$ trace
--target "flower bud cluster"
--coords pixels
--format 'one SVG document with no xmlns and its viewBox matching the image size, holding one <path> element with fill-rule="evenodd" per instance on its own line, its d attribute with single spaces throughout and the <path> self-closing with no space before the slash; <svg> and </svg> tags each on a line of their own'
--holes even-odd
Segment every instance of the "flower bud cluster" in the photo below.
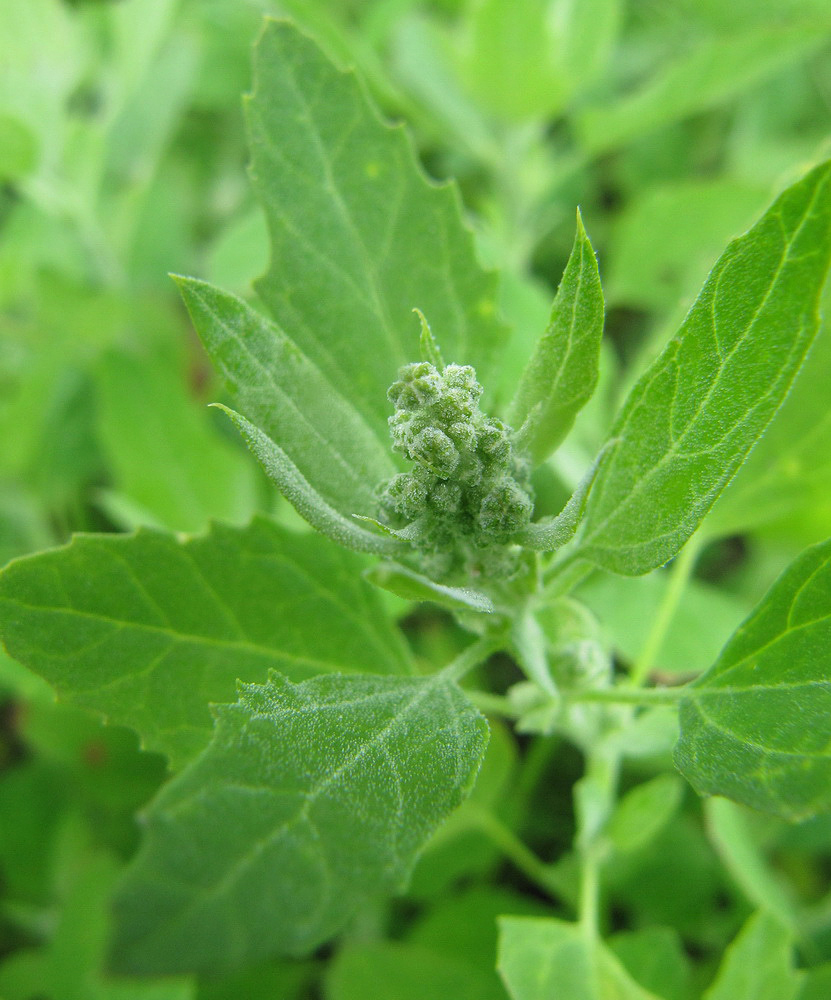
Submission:
<svg viewBox="0 0 831 1000">
<path fill-rule="evenodd" d="M 509 572 L 514 560 L 509 550 L 511 539 L 529 523 L 533 508 L 529 461 L 513 447 L 511 429 L 499 420 L 485 416 L 478 407 L 482 389 L 471 366 L 448 365 L 441 371 L 427 361 L 404 366 L 387 394 L 396 411 L 389 419 L 393 448 L 415 464 L 412 471 L 392 477 L 380 490 L 381 518 L 393 528 L 418 523 L 415 543 L 428 558 L 429 568 L 435 576 L 448 577 L 461 570 L 502 574 Z"/>
</svg>

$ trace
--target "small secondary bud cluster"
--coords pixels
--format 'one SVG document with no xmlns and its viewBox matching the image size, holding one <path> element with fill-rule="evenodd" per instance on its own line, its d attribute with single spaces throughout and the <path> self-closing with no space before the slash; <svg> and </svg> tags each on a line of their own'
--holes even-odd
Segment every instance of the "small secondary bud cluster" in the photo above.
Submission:
<svg viewBox="0 0 831 1000">
<path fill-rule="evenodd" d="M 530 522 L 533 508 L 529 463 L 513 446 L 511 429 L 499 420 L 485 416 L 478 407 L 482 389 L 471 366 L 448 365 L 441 371 L 427 361 L 404 366 L 387 394 L 396 409 L 389 422 L 394 449 L 416 464 L 413 471 L 397 475 L 383 485 L 380 494 L 381 518 L 395 528 L 417 522 L 418 531 L 413 543 L 425 553 L 431 574 L 445 578 L 462 569 L 501 575 L 511 571 L 515 560 L 509 550 L 510 540 Z"/>
</svg>

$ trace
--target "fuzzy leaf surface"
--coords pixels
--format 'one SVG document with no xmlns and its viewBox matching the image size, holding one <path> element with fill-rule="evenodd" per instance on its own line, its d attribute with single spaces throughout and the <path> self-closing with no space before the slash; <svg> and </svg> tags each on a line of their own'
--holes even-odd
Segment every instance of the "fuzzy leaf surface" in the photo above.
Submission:
<svg viewBox="0 0 831 1000">
<path fill-rule="evenodd" d="M 202 342 L 229 391 L 234 408 L 276 443 L 309 484 L 336 510 L 348 516 L 354 513 L 374 513 L 377 505 L 373 487 L 395 473 L 387 431 L 380 438 L 376 427 L 369 426 L 348 398 L 344 398 L 282 330 L 238 298 L 196 279 L 178 279 L 178 284 Z"/>
<path fill-rule="evenodd" d="M 429 601 L 453 610 L 466 611 L 474 611 L 489 614 L 494 612 L 494 604 L 488 596 L 471 588 L 452 587 L 438 583 L 400 564 L 391 562 L 381 563 L 371 566 L 364 574 L 365 578 L 379 587 L 387 590 L 407 600 L 418 601 Z"/>
<path fill-rule="evenodd" d="M 283 449 L 262 430 L 239 413 L 220 404 L 212 404 L 229 416 L 268 476 L 308 523 L 332 540 L 357 551 L 384 554 L 393 554 L 402 550 L 403 543 L 392 536 L 393 532 L 378 534 L 362 527 L 361 521 L 371 520 L 355 513 L 351 518 L 337 510 L 307 480 Z"/>
<path fill-rule="evenodd" d="M 64 700 L 98 712 L 139 732 L 146 747 L 167 754 L 176 767 L 202 749 L 210 738 L 212 723 L 208 703 L 233 698 L 236 679 L 264 679 L 273 667 L 298 681 L 325 672 L 407 673 L 410 660 L 399 634 L 385 617 L 376 593 L 360 576 L 364 561 L 313 535 L 297 535 L 259 518 L 244 530 L 215 526 L 208 535 L 181 541 L 169 534 L 144 528 L 132 536 L 78 536 L 67 546 L 15 561 L 0 576 L 0 631 L 11 655 L 47 679 Z"/>
<path fill-rule="evenodd" d="M 551 1000 L 555 998 L 578 1000 L 657 1000 L 655 995 L 642 988 L 632 979 L 618 960 L 601 941 L 589 939 L 577 924 L 553 919 L 529 917 L 501 917 L 499 921 L 500 931 L 498 969 L 513 1000 Z"/>
<path fill-rule="evenodd" d="M 405 131 L 384 125 L 352 73 L 338 70 L 313 42 L 288 23 L 269 21 L 255 51 L 255 90 L 246 103 L 253 184 L 266 212 L 271 240 L 271 265 L 256 289 L 274 317 L 343 397 L 349 398 L 385 441 L 389 409 L 385 394 L 399 367 L 419 357 L 419 325 L 411 310 L 417 306 L 428 319 L 447 361 L 474 364 L 484 386 L 506 333 L 496 314 L 496 277 L 485 273 L 476 261 L 471 233 L 463 225 L 456 188 L 431 184 L 418 166 Z"/>
<path fill-rule="evenodd" d="M 831 540 L 805 551 L 782 575 L 746 621 L 736 631 L 711 669 L 689 687 L 680 708 L 681 735 L 675 750 L 676 765 L 701 794 L 716 794 L 795 820 L 831 810 Z"/>
<path fill-rule="evenodd" d="M 623 575 L 639 575 L 663 564 L 680 549 L 718 497 L 782 403 L 818 329 L 817 307 L 831 257 L 831 163 L 824 163 L 785 191 L 749 233 L 731 243 L 718 261 L 676 337 L 633 388 L 610 434 L 617 442 L 600 472 L 588 500 L 579 555 Z"/>
<path fill-rule="evenodd" d="M 591 397 L 597 384 L 599 369 L 600 340 L 603 332 L 604 302 L 595 254 L 578 213 L 575 241 L 552 307 L 548 325 L 524 371 L 509 412 L 509 421 L 515 429 L 521 428 L 529 418 L 531 423 L 528 447 L 535 465 L 539 464 L 552 453 L 571 428 L 577 413 Z"/>
<path fill-rule="evenodd" d="M 161 791 L 149 811 L 147 836 L 116 897 L 115 963 L 120 970 L 138 973 L 225 969 L 272 954 L 304 955 L 338 931 L 360 903 L 381 893 L 399 891 L 407 881 L 417 853 L 438 824 L 469 792 L 487 744 L 487 723 L 456 686 L 437 675 L 425 678 L 327 675 L 296 684 L 273 672 L 265 685 L 242 684 L 237 704 L 218 706 L 215 737 L 203 754 Z"/>
</svg>

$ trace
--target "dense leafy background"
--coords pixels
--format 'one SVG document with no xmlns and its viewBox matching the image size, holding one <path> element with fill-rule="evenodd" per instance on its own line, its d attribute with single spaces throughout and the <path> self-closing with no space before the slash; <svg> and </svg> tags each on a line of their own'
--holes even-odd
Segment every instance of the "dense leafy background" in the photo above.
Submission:
<svg viewBox="0 0 831 1000">
<path fill-rule="evenodd" d="M 716 257 L 783 189 L 831 151 L 831 15 L 825 0 L 523 2 L 511 0 L 243 0 L 5 0 L 0 15 L 0 563 L 67 541 L 73 531 L 140 532 L 74 541 L 67 551 L 89 585 L 66 589 L 50 561 L 18 563 L 4 575 L 3 620 L 49 632 L 59 620 L 63 640 L 32 649 L 11 638 L 0 661 L 0 997 L 162 1000 L 386 996 L 506 998 L 496 973 L 497 917 L 504 914 L 499 968 L 516 998 L 535 997 L 508 945 L 512 933 L 571 970 L 586 962 L 604 985 L 626 998 L 826 998 L 829 989 L 831 824 L 825 815 L 790 824 L 717 798 L 702 804 L 684 784 L 662 784 L 675 734 L 671 713 L 659 707 L 639 716 L 626 749 L 619 802 L 602 863 L 604 944 L 577 933 L 574 783 L 581 775 L 580 740 L 516 735 L 496 722 L 476 791 L 427 847 L 404 900 L 364 904 L 336 949 L 305 960 L 260 961 L 224 976 L 113 981 L 105 971 L 112 888 L 140 842 L 137 816 L 173 768 L 182 771 L 147 817 L 153 829 L 194 775 L 188 763 L 210 738 L 209 701 L 233 702 L 239 659 L 230 669 L 224 651 L 246 659 L 254 685 L 276 667 L 300 691 L 310 674 L 359 666 L 402 686 L 454 656 L 464 641 L 449 618 L 371 589 L 359 573 L 372 562 L 308 535 L 260 474 L 212 399 L 243 407 L 216 381 L 167 272 L 204 277 L 240 296 L 239 309 L 265 301 L 279 322 L 309 332 L 296 365 L 343 397 L 343 370 L 366 388 L 330 418 L 333 431 L 360 420 L 368 445 L 341 458 L 355 470 L 343 512 L 366 499 L 362 474 L 389 461 L 374 444 L 383 430 L 385 366 L 404 359 L 418 340 L 417 318 L 390 312 L 389 290 L 407 282 L 445 346 L 492 370 L 489 394 L 507 408 L 536 339 L 549 323 L 554 289 L 572 251 L 576 203 L 598 254 L 608 313 L 596 395 L 537 482 L 540 513 L 556 513 L 605 438 L 616 406 L 678 327 Z M 735 698 L 760 698 L 775 717 L 777 692 L 746 677 L 751 646 L 776 634 L 769 662 L 803 642 L 820 672 L 827 647 L 820 625 L 796 635 L 780 625 L 790 606 L 773 591 L 742 637 L 719 649 L 801 548 L 831 536 L 831 428 L 826 397 L 831 332 L 825 324 L 785 406 L 704 523 L 697 569 L 658 648 L 649 649 L 648 628 L 673 581 L 665 569 L 635 581 L 597 572 L 578 593 L 600 620 L 599 643 L 665 678 L 706 671 L 683 708 L 679 763 L 698 788 L 725 787 L 697 763 L 696 750 L 734 725 Z M 382 149 L 333 115 L 330 152 L 316 160 L 301 128 L 292 153 L 310 164 L 287 199 L 267 190 L 281 158 L 252 163 L 268 211 L 259 208 L 249 181 L 241 93 L 251 87 L 251 49 L 265 13 L 289 15 L 316 35 L 339 62 L 356 66 L 385 114 L 405 121 L 428 176 L 458 179 L 458 192 L 416 184 L 391 194 L 377 165 L 407 155 L 404 134 L 390 132 Z M 331 202 L 310 203 L 327 162 L 351 138 L 380 194 L 342 210 L 324 234 Z M 476 296 L 489 335 L 471 347 L 468 318 L 431 290 L 437 280 Z M 313 113 L 290 60 L 268 68 L 292 99 L 271 110 L 291 118 Z M 473 228 L 450 239 L 447 261 L 423 250 L 460 198 Z M 312 333 L 320 322 L 343 330 L 343 356 L 333 361 L 317 351 Z M 385 357 L 361 343 L 362 323 L 380 320 L 390 336 Z M 114 633 L 135 630 L 135 663 L 107 653 Z M 521 677 L 505 658 L 483 678 L 500 691 Z M 418 236 L 403 242 L 385 208 L 392 197 Z M 287 604 L 318 627 L 298 632 L 273 613 Z M 502 275 L 470 285 L 473 250 Z M 159 590 L 136 596 L 135 567 L 155 572 Z M 501 335 L 496 304 L 510 327 L 508 349 L 496 364 L 491 348 Z M 315 484 L 330 500 L 343 498 L 343 479 Z M 822 547 L 790 573 L 827 566 Z M 366 266 L 378 272 L 372 288 L 355 284 Z M 281 257 L 267 270 L 269 227 Z M 384 269 L 385 252 L 396 244 L 397 271 Z M 381 615 L 406 616 L 403 635 Z M 374 625 L 355 627 L 359 607 Z"/>
</svg>

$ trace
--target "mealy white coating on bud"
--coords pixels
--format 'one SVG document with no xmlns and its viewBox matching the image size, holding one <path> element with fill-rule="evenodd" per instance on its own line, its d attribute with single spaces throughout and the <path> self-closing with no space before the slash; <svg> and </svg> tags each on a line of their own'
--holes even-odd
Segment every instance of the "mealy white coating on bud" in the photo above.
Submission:
<svg viewBox="0 0 831 1000">
<path fill-rule="evenodd" d="M 515 562 L 511 538 L 528 525 L 534 508 L 528 459 L 514 447 L 512 429 L 499 420 L 485 416 L 478 407 L 482 389 L 471 366 L 447 365 L 442 371 L 425 361 L 404 366 L 387 394 L 396 411 L 389 419 L 393 448 L 414 463 L 413 471 L 397 475 L 379 489 L 380 516 L 393 527 L 402 527 L 417 520 L 422 527 L 415 545 L 432 575 L 448 577 L 473 572 L 509 575 Z"/>
</svg>

